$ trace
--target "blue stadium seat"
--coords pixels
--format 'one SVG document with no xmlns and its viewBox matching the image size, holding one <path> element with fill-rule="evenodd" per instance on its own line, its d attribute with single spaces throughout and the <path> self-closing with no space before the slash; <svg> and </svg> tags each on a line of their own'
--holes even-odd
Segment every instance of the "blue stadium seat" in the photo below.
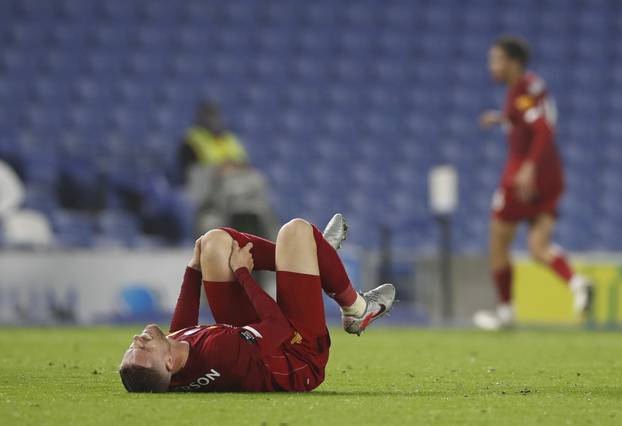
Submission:
<svg viewBox="0 0 622 426">
<path fill-rule="evenodd" d="M 61 245 L 112 245 L 157 246 L 163 241 L 142 236 L 131 218 L 114 211 L 85 226 L 89 220 L 58 211 L 47 185 L 68 171 L 91 182 L 103 170 L 115 175 L 114 180 L 145 191 L 154 206 L 179 202 L 176 188 L 164 193 L 149 190 L 148 178 L 174 166 L 175 150 L 199 100 L 208 97 L 220 103 L 232 128 L 247 142 L 253 163 L 268 175 L 276 208 L 282 218 L 305 215 L 322 221 L 336 208 L 343 208 L 354 225 L 374 227 L 370 232 L 354 233 L 356 242 L 373 248 L 378 242 L 378 226 L 383 222 L 402 221 L 412 237 L 399 237 L 395 245 L 424 250 L 436 244 L 431 219 L 425 209 L 427 171 L 438 162 L 451 162 L 461 174 L 461 200 L 455 245 L 466 251 L 484 248 L 490 198 L 507 152 L 502 132 L 483 133 L 476 127 L 479 111 L 501 105 L 503 93 L 494 87 L 486 72 L 486 53 L 491 41 L 500 33 L 517 32 L 527 37 L 534 47 L 533 68 L 546 79 L 560 109 L 559 148 L 567 164 L 568 187 L 558 236 L 571 249 L 620 249 L 620 239 L 613 236 L 620 207 L 610 194 L 620 190 L 619 164 L 622 160 L 621 91 L 622 44 L 617 42 L 620 7 L 612 1 L 519 0 L 492 2 L 485 0 L 432 2 L 423 0 L 361 1 L 338 4 L 325 0 L 312 2 L 277 0 L 264 4 L 235 0 L 225 2 L 189 0 L 176 4 L 163 0 L 129 2 L 105 1 L 93 7 L 80 0 L 0 1 L 0 154 L 20 163 L 29 188 L 27 204 L 51 215 Z M 592 230 L 582 203 L 596 207 L 604 220 Z M 73 234 L 66 223 L 79 222 L 85 233 Z M 127 162 L 134 158 L 141 159 L 133 169 Z M 585 182 L 600 182 L 597 191 Z"/>
<path fill-rule="evenodd" d="M 59 246 L 64 248 L 79 247 L 88 247 L 92 246 L 95 232 L 95 218 L 89 214 L 79 213 L 58 209 L 52 213 L 50 217 L 52 226 L 56 236 L 55 243 Z"/>
</svg>

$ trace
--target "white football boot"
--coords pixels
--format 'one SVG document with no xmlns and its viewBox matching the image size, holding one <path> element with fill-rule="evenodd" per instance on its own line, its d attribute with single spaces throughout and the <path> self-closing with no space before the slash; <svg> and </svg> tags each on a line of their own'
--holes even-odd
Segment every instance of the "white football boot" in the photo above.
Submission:
<svg viewBox="0 0 622 426">
<path fill-rule="evenodd" d="M 473 318 L 473 321 L 476 326 L 481 329 L 491 331 L 496 331 L 513 328 L 514 322 L 514 316 L 513 307 L 508 304 L 502 304 L 497 307 L 496 311 L 488 311 L 484 310 L 476 312 Z"/>
<path fill-rule="evenodd" d="M 374 289 L 360 295 L 365 301 L 366 305 L 364 313 L 359 316 L 349 315 L 342 312 L 342 324 L 345 331 L 351 334 L 355 334 L 360 335 L 371 323 L 385 315 L 390 311 L 395 300 L 396 291 L 393 284 L 385 283 Z"/>
<path fill-rule="evenodd" d="M 575 274 L 569 284 L 570 288 L 574 295 L 574 312 L 578 315 L 588 314 L 591 309 L 593 301 L 593 283 L 588 279 L 578 274 Z"/>
<path fill-rule="evenodd" d="M 323 237 L 335 250 L 339 250 L 343 241 L 347 238 L 348 227 L 347 223 L 345 219 L 341 213 L 336 213 L 331 219 L 326 226 L 323 232 Z"/>
<path fill-rule="evenodd" d="M 359 335 L 374 321 L 388 313 L 391 309 L 395 299 L 395 287 L 391 284 L 384 284 L 376 288 L 365 293 L 360 293 L 360 297 L 365 301 L 365 311 L 359 316 L 346 314 L 342 312 L 342 322 L 344 330 L 349 333 Z M 337 250 L 341 247 L 342 242 L 347 238 L 348 226 L 346 221 L 342 214 L 336 213 L 326 226 L 323 232 L 323 236 L 330 245 Z"/>
</svg>

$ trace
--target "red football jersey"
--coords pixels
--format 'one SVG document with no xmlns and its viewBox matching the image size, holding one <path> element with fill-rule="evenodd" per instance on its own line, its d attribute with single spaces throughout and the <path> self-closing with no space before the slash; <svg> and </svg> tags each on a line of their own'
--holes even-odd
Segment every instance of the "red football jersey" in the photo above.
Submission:
<svg viewBox="0 0 622 426">
<path fill-rule="evenodd" d="M 514 176 L 525 160 L 535 161 L 537 173 L 537 187 L 539 195 L 558 193 L 563 189 L 563 172 L 560 158 L 554 140 L 554 136 L 557 114 L 554 100 L 549 95 L 544 80 L 535 74 L 530 72 L 524 75 L 522 79 L 509 89 L 504 109 L 504 114 L 509 124 L 509 154 L 501 184 L 505 188 L 513 187 Z"/>
<path fill-rule="evenodd" d="M 183 369 L 171 378 L 170 391 L 268 391 L 273 390 L 270 373 L 261 358 L 258 345 L 250 331 L 241 328 L 224 325 L 213 325 L 211 326 L 197 326 L 183 329 L 169 335 L 171 339 L 188 342 L 190 346 L 190 351 L 187 362 Z"/>
<path fill-rule="evenodd" d="M 259 287 L 246 268 L 235 271 L 236 280 L 243 288 L 259 317 L 259 322 L 238 327 L 222 324 L 203 326 L 197 325 L 200 294 L 201 272 L 187 267 L 178 301 L 172 321 L 170 339 L 189 342 L 190 350 L 187 361 L 183 368 L 172 377 L 169 389 L 173 391 L 202 391 L 206 392 L 227 391 L 309 391 L 320 385 L 324 379 L 324 367 L 328 360 L 328 349 L 331 343 L 328 335 L 309 340 L 303 338 L 291 325 L 276 302 Z"/>
</svg>

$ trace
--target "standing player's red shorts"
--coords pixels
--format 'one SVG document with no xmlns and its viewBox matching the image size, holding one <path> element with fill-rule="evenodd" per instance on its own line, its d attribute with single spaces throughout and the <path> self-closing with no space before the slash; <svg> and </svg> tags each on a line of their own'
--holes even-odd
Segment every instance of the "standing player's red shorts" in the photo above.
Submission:
<svg viewBox="0 0 622 426">
<path fill-rule="evenodd" d="M 556 216 L 558 203 L 564 190 L 564 180 L 562 164 L 554 140 L 554 128 L 556 120 L 556 113 L 554 101 L 548 94 L 544 80 L 532 73 L 526 73 L 524 77 L 508 91 L 504 113 L 509 123 L 509 155 L 500 185 L 493 198 L 492 207 L 494 217 L 507 222 L 531 221 L 543 214 Z M 517 198 L 514 186 L 514 178 L 524 161 L 533 161 L 536 166 L 536 196 L 527 203 Z"/>
<path fill-rule="evenodd" d="M 544 196 L 538 195 L 528 203 L 518 199 L 513 188 L 510 189 L 501 187 L 495 191 L 492 203 L 493 216 L 503 221 L 512 223 L 524 221 L 533 221 L 539 216 L 544 214 L 557 217 L 558 213 L 557 211 L 558 205 L 562 192 Z"/>
<path fill-rule="evenodd" d="M 292 339 L 275 349 L 267 352 L 262 348 L 262 358 L 272 375 L 274 388 L 285 391 L 309 391 L 320 385 L 325 377 L 325 369 L 329 356 L 330 338 L 326 325 L 320 277 L 311 275 L 277 271 L 277 302 L 292 328 Z M 257 322 L 257 315 L 243 289 L 238 285 L 223 285 L 217 287 L 217 291 L 210 291 L 208 301 L 216 322 L 222 324 L 228 324 L 239 327 L 246 326 Z M 274 347 L 275 345 L 266 344 L 261 347 Z"/>
</svg>

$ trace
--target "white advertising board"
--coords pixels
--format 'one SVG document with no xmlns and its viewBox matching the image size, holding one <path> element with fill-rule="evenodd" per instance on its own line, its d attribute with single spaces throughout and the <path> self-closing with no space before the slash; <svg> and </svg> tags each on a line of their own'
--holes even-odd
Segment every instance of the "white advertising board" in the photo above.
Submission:
<svg viewBox="0 0 622 426">
<path fill-rule="evenodd" d="M 174 250 L 170 251 L 96 251 L 54 252 L 0 252 L 0 322 L 7 324 L 18 323 L 45 323 L 74 322 L 86 324 L 101 322 L 132 321 L 168 319 L 176 301 L 186 265 L 191 256 L 191 250 Z"/>
</svg>

